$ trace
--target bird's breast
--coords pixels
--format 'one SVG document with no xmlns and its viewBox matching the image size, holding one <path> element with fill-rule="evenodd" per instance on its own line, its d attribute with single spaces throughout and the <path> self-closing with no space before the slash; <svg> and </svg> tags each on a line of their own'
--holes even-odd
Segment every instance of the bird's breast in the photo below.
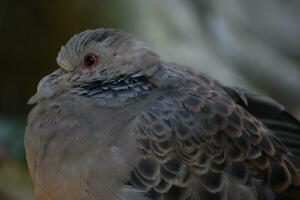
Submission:
<svg viewBox="0 0 300 200">
<path fill-rule="evenodd" d="M 118 192 L 123 180 L 129 176 L 129 172 L 135 164 L 139 158 L 137 147 L 137 142 L 134 136 L 136 118 L 149 103 L 145 101 L 143 101 L 121 108 L 106 108 L 97 106 L 94 102 L 75 99 L 65 100 L 37 105 L 30 113 L 25 137 L 26 143 L 26 150 L 30 171 L 37 195 L 42 199 L 76 199 L 79 197 L 93 199 L 101 194 L 103 198 L 99 199 L 113 199 Z M 154 98 L 159 95 L 154 95 Z"/>
</svg>

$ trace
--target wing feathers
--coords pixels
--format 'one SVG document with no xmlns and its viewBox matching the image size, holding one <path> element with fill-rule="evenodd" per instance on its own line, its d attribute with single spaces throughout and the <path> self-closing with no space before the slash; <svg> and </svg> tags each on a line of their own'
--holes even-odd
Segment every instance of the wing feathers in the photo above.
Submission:
<svg viewBox="0 0 300 200">
<path fill-rule="evenodd" d="M 300 121 L 288 113 L 282 105 L 268 97 L 263 96 L 249 93 L 241 89 L 237 88 L 224 87 L 227 93 L 234 99 L 236 103 L 240 105 L 250 113 L 260 120 L 263 123 L 271 130 L 275 133 L 278 138 L 289 148 L 289 150 L 299 157 L 300 155 Z"/>
<path fill-rule="evenodd" d="M 225 176 L 229 176 L 231 180 L 249 187 L 249 191 L 253 190 L 250 184 L 252 179 L 263 180 L 258 182 L 272 188 L 273 192 L 283 192 L 300 185 L 299 171 L 292 157 L 283 145 L 271 131 L 277 129 L 276 134 L 288 134 L 284 141 L 297 150 L 297 142 L 292 141 L 297 138 L 298 125 L 289 115 L 280 116 L 287 120 L 282 123 L 276 118 L 272 118 L 270 113 L 284 112 L 282 107 L 275 102 L 265 98 L 254 98 L 263 109 L 271 112 L 265 116 L 258 108 L 252 108 L 255 101 L 246 94 L 232 90 L 227 91 L 233 98 L 229 97 L 223 90 L 213 90 L 202 92 L 196 86 L 191 84 L 189 88 L 178 89 L 171 91 L 150 108 L 144 112 L 139 121 L 140 148 L 144 158 L 134 171 L 133 185 L 138 185 L 144 190 L 156 192 L 166 196 L 170 195 L 175 188 L 179 188 L 188 197 L 192 198 L 194 194 L 191 190 L 198 182 L 199 192 L 201 189 L 207 193 L 222 195 L 226 186 Z M 236 103 L 249 107 L 248 111 Z M 256 119 L 253 113 L 260 117 L 263 122 Z"/>
</svg>

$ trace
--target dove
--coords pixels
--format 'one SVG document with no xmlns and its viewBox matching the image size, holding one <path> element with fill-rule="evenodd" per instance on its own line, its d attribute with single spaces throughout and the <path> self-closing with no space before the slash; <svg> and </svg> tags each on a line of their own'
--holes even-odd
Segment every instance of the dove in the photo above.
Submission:
<svg viewBox="0 0 300 200">
<path fill-rule="evenodd" d="M 129 33 L 119 30 L 102 28 L 85 31 L 75 35 L 62 47 L 57 56 L 58 69 L 39 81 L 37 92 L 28 102 L 34 106 L 29 115 L 25 132 L 25 143 L 27 162 L 37 200 L 72 200 L 77 199 L 100 200 L 251 200 L 300 199 L 300 122 L 285 110 L 281 104 L 266 96 L 255 94 L 239 88 L 226 86 L 195 69 L 165 61 L 145 44 Z"/>
</svg>

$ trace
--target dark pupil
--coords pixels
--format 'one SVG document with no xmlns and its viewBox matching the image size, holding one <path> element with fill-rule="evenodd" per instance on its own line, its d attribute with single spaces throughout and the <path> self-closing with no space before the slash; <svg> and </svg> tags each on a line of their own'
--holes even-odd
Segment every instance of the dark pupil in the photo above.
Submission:
<svg viewBox="0 0 300 200">
<path fill-rule="evenodd" d="M 87 66 L 90 66 L 94 64 L 95 62 L 95 60 L 93 56 L 87 56 L 86 60 L 85 61 Z"/>
</svg>

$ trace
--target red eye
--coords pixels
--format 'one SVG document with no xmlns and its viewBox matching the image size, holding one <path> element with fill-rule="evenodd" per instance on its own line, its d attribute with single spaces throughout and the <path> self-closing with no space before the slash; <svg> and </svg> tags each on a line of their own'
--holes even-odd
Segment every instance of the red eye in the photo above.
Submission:
<svg viewBox="0 0 300 200">
<path fill-rule="evenodd" d="M 83 59 L 83 63 L 85 67 L 89 68 L 93 67 L 97 65 L 98 58 L 95 54 L 91 53 L 87 54 Z"/>
</svg>

